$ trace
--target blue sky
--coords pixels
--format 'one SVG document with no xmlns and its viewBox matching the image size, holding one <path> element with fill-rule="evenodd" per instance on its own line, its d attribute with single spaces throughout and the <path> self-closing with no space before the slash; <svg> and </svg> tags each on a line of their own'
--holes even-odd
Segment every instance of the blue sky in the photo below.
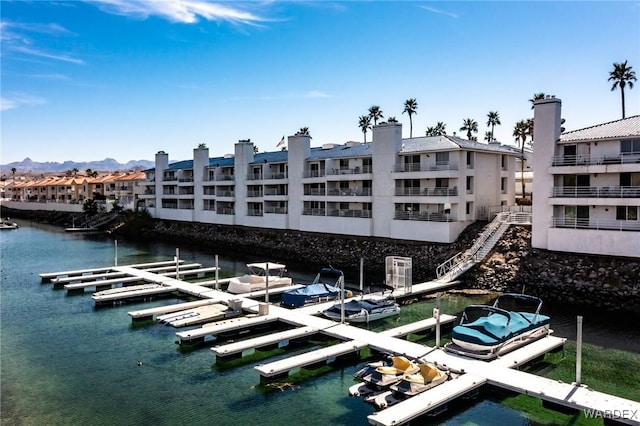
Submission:
<svg viewBox="0 0 640 426">
<path fill-rule="evenodd" d="M 357 120 L 373 105 L 379 105 L 385 117 L 394 116 L 403 124 L 403 135 L 409 138 L 409 119 L 402 111 L 405 99 L 417 98 L 418 109 L 413 121 L 413 137 L 423 135 L 426 128 L 443 120 L 448 134 L 458 131 L 467 116 L 479 122 L 478 139 L 483 140 L 488 111 L 499 111 L 502 124 L 494 132 L 501 143 L 515 144 L 512 135 L 515 122 L 532 116 L 529 100 L 538 91 L 562 98 L 567 131 L 621 118 L 620 91 L 613 92 L 607 78 L 614 62 L 628 61 L 640 78 L 640 2 L 546 2 L 298 1 L 218 2 L 199 0 L 2 1 L 1 108 L 2 165 L 29 157 L 35 161 L 90 161 L 110 157 L 122 162 L 141 159 L 152 160 L 159 149 L 168 152 L 171 160 L 190 159 L 197 144 L 206 143 L 212 156 L 233 152 L 233 143 L 249 138 L 263 151 L 273 151 L 281 137 L 309 126 L 313 146 L 364 139 Z M 640 114 L 640 82 L 626 93 L 627 116 Z"/>
</svg>

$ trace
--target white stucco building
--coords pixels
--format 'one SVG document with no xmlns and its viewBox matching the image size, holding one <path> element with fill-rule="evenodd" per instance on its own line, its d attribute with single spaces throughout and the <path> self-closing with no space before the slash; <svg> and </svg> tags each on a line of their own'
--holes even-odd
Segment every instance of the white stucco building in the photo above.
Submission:
<svg viewBox="0 0 640 426">
<path fill-rule="evenodd" d="M 170 163 L 166 152 L 157 152 L 155 169 L 148 170 L 144 193 L 139 196 L 153 217 L 162 219 L 348 235 L 449 243 L 454 241 L 466 226 L 479 219 L 487 219 L 490 213 L 513 204 L 515 160 L 518 153 L 497 143 L 485 144 L 449 136 L 402 139 L 402 126 L 397 123 L 383 123 L 373 128 L 373 141 L 369 143 L 349 142 L 343 145 L 328 144 L 321 147 L 310 147 L 310 136 L 297 134 L 288 138 L 288 150 L 255 154 L 253 142 L 242 140 L 235 144 L 234 154 L 210 159 L 208 148 L 195 148 L 193 160 Z"/>
<path fill-rule="evenodd" d="M 640 257 L 640 115 L 560 134 L 561 100 L 552 96 L 535 102 L 534 128 L 535 140 L 534 160 L 532 246 L 538 248 L 559 251 L 632 257 Z"/>
</svg>

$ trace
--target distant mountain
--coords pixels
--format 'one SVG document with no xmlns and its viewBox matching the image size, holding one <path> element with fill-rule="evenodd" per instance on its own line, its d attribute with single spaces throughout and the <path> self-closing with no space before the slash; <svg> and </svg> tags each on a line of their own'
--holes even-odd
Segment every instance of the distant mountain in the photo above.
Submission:
<svg viewBox="0 0 640 426">
<path fill-rule="evenodd" d="M 15 167 L 17 173 L 40 172 L 38 173 L 53 172 L 64 172 L 76 168 L 83 173 L 87 169 L 99 172 L 107 172 L 132 170 L 136 168 L 147 169 L 155 167 L 155 162 L 144 160 L 133 160 L 124 164 L 118 163 L 115 159 L 109 158 L 99 161 L 78 162 L 66 161 L 62 163 L 54 162 L 35 162 L 27 157 L 23 161 L 10 163 L 4 165 L 0 165 L 0 172 L 5 173 L 10 173 L 11 169 Z"/>
</svg>

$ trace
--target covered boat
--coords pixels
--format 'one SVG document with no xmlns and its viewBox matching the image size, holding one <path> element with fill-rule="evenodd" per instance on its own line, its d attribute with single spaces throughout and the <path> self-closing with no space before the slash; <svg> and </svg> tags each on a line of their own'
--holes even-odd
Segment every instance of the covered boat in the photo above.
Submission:
<svg viewBox="0 0 640 426">
<path fill-rule="evenodd" d="M 281 305 L 295 308 L 310 304 L 333 300 L 340 298 L 341 285 L 344 278 L 343 271 L 329 267 L 321 269 L 314 279 L 313 282 L 300 288 L 284 291 L 281 297 Z M 345 297 L 351 297 L 352 293 L 348 290 L 344 290 Z"/>
<path fill-rule="evenodd" d="M 344 315 L 345 321 L 357 323 L 364 322 L 368 322 L 381 319 L 400 314 L 400 307 L 391 296 L 394 288 L 386 285 L 380 285 L 383 289 L 387 289 L 392 292 L 385 298 L 363 297 L 357 300 L 352 300 L 344 303 Z M 343 303 L 338 303 L 322 312 L 324 316 L 333 320 L 341 321 Z"/>
<path fill-rule="evenodd" d="M 236 294 L 249 293 L 254 291 L 265 290 L 268 282 L 269 288 L 286 286 L 290 286 L 292 282 L 291 278 L 283 276 L 286 271 L 286 266 L 282 264 L 267 262 L 261 263 L 251 263 L 247 264 L 249 273 L 239 277 L 231 278 L 227 290 L 230 293 Z"/>
<path fill-rule="evenodd" d="M 507 293 L 499 296 L 492 306 L 484 305 L 472 305 L 465 308 L 460 324 L 452 329 L 452 342 L 445 346 L 446 350 L 479 359 L 491 359 L 550 334 L 549 325 L 550 317 L 540 314 L 542 300 L 536 297 L 522 294 Z"/>
</svg>

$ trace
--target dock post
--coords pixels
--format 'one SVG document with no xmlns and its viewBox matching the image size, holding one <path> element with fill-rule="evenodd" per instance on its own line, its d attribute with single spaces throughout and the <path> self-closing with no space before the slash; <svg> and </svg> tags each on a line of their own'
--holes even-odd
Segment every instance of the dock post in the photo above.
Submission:
<svg viewBox="0 0 640 426">
<path fill-rule="evenodd" d="M 176 261 L 176 279 L 178 280 L 180 279 L 179 270 L 179 248 L 176 248 L 175 263 Z"/>
<path fill-rule="evenodd" d="M 364 270 L 364 259 L 362 256 L 360 259 L 360 277 L 359 286 L 361 293 L 363 290 Z"/>
<path fill-rule="evenodd" d="M 266 267 L 265 287 L 265 303 L 269 304 L 269 264 L 267 261 L 265 265 Z"/>
<path fill-rule="evenodd" d="M 216 266 L 215 275 L 215 290 L 219 290 L 219 285 L 218 281 L 219 277 L 219 267 L 218 256 L 216 253 L 215 258 L 215 268 Z"/>
<path fill-rule="evenodd" d="M 436 292 L 436 307 L 434 308 L 433 315 L 436 320 L 435 333 L 435 347 L 438 348 L 440 347 L 440 292 Z"/>
<path fill-rule="evenodd" d="M 114 239 L 115 249 L 114 262 L 114 266 L 118 266 L 118 243 L 117 238 L 115 241 Z"/>
<path fill-rule="evenodd" d="M 340 286 L 341 292 L 340 290 L 341 300 L 341 324 L 345 324 L 345 304 L 344 283 L 344 276 L 339 277 L 340 282 Z"/>
<path fill-rule="evenodd" d="M 577 316 L 577 345 L 576 352 L 577 350 L 576 357 L 576 384 L 579 385 L 581 384 L 581 372 L 582 350 L 582 334 L 583 316 Z"/>
</svg>

